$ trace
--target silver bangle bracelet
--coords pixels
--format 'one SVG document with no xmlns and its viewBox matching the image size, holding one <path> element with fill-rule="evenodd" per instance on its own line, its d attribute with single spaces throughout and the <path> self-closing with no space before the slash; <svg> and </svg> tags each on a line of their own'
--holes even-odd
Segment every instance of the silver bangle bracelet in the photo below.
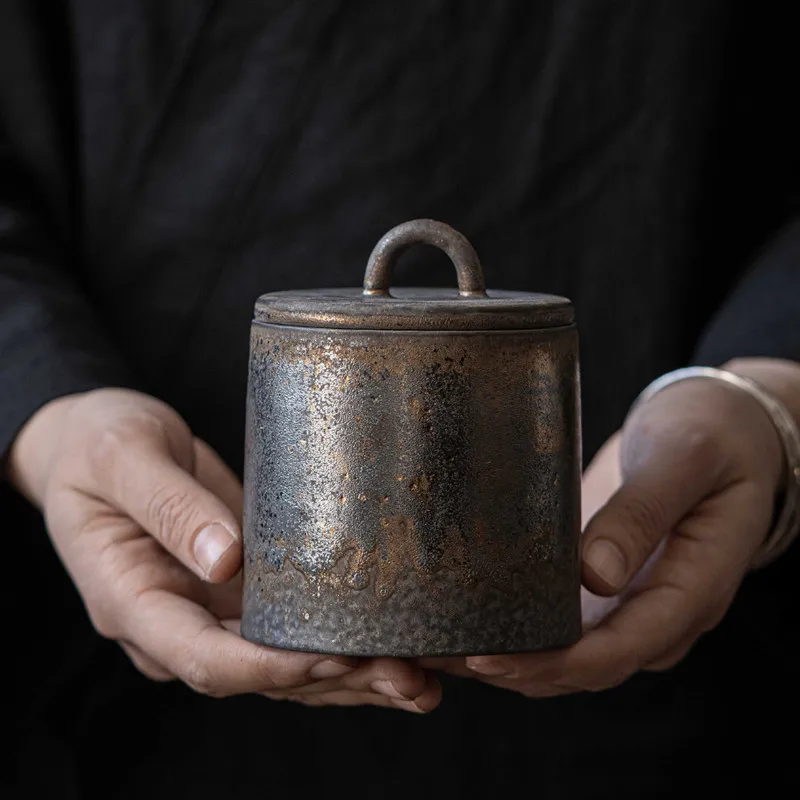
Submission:
<svg viewBox="0 0 800 800">
<path fill-rule="evenodd" d="M 782 507 L 774 527 L 755 556 L 751 568 L 757 569 L 770 563 L 786 551 L 800 532 L 800 429 L 784 405 L 754 381 L 725 370 L 707 367 L 687 367 L 670 372 L 656 379 L 643 390 L 632 406 L 631 412 L 666 387 L 675 383 L 692 378 L 709 378 L 730 384 L 747 393 L 758 401 L 770 418 L 781 440 L 786 466 L 786 484 Z"/>
</svg>

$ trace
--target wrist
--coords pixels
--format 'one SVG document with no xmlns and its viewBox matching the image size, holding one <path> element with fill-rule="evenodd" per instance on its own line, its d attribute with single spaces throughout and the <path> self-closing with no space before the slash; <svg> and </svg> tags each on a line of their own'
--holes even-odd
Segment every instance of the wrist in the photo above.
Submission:
<svg viewBox="0 0 800 800">
<path fill-rule="evenodd" d="M 800 363 L 783 359 L 761 358 L 737 358 L 722 364 L 720 368 L 754 381 L 760 385 L 785 406 L 798 426 L 800 426 Z"/>
<path fill-rule="evenodd" d="M 782 408 L 774 407 L 771 413 L 776 429 L 780 431 L 782 443 L 781 478 L 777 487 L 774 523 L 765 543 L 753 563 L 754 567 L 763 566 L 773 561 L 787 549 L 800 533 L 800 363 L 786 360 L 763 358 L 735 359 L 722 366 L 725 370 L 747 379 L 760 388 Z"/>
<path fill-rule="evenodd" d="M 792 417 L 796 425 L 800 426 L 800 363 L 781 359 L 763 358 L 740 358 L 724 363 L 721 368 L 740 376 L 754 381 L 782 404 Z M 779 494 L 785 489 L 788 476 L 786 471 L 785 454 L 782 453 L 782 467 Z"/>
<path fill-rule="evenodd" d="M 716 402 L 711 403 L 717 424 L 722 423 L 724 435 L 729 442 L 744 442 L 745 449 L 739 453 L 746 458 L 739 462 L 751 480 L 769 488 L 777 500 L 774 524 L 766 539 L 754 557 L 751 566 L 757 568 L 766 565 L 782 554 L 800 534 L 800 412 L 800 364 L 774 359 L 739 359 L 725 364 L 723 369 L 704 367 L 688 367 L 665 374 L 646 387 L 633 404 L 635 409 L 658 393 L 688 379 L 703 378 L 738 389 L 740 401 L 748 395 L 762 407 L 763 415 L 751 416 L 752 404 L 743 416 L 721 414 Z M 742 419 L 742 425 L 731 422 Z M 732 399 L 735 395 L 731 392 L 727 398 Z M 768 419 L 771 426 L 765 428 Z"/>
<path fill-rule="evenodd" d="M 75 394 L 57 398 L 47 403 L 36 411 L 19 431 L 10 449 L 7 467 L 7 475 L 10 482 L 18 491 L 35 505 L 41 507 L 46 487 L 51 463 L 70 410 L 82 395 Z"/>
</svg>

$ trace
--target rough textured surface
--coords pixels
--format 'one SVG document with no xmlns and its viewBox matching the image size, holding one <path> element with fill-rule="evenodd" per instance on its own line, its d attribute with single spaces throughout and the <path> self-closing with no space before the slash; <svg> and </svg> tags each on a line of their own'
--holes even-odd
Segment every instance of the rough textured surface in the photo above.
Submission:
<svg viewBox="0 0 800 800">
<path fill-rule="evenodd" d="M 578 536 L 580 502 L 577 336 L 573 326 L 539 331 L 450 333 L 305 329 L 255 324 L 252 330 L 245 477 L 245 588 L 243 634 L 251 640 L 284 648 L 365 655 L 421 655 L 525 651 L 569 644 L 580 635 Z"/>
</svg>

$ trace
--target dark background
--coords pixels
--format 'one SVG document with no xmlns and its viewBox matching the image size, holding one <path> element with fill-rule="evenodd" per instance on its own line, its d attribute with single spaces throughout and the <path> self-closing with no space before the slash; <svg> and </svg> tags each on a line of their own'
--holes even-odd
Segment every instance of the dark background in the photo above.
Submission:
<svg viewBox="0 0 800 800">
<path fill-rule="evenodd" d="M 73 797 L 72 781 L 99 797 L 200 797 L 269 795 L 305 796 L 331 790 L 378 798 L 390 791 L 408 797 L 501 796 L 515 791 L 538 797 L 660 797 L 710 786 L 718 797 L 752 779 L 768 795 L 795 783 L 796 738 L 790 729 L 798 711 L 795 580 L 800 566 L 797 547 L 767 572 L 749 577 L 726 619 L 670 674 L 636 676 L 623 688 L 598 695 L 525 702 L 499 690 L 448 682 L 443 707 L 424 719 L 396 712 L 304 709 L 254 698 L 202 701 L 178 685 L 153 685 L 138 675 L 115 645 L 95 636 L 35 514 L 4 486 L 0 490 L 7 573 L 1 590 L 6 610 L 6 718 L 11 720 L 12 764 L 3 772 L 25 796 Z M 795 28 L 776 12 L 737 2 L 723 52 L 708 52 L 708 59 L 721 57 L 724 100 L 711 116 L 713 146 L 699 162 L 704 190 L 687 198 L 696 210 L 693 255 L 675 332 L 679 347 L 642 353 L 625 379 L 606 388 L 615 352 L 601 336 L 584 341 L 584 405 L 590 416 L 584 448 L 587 459 L 622 420 L 626 407 L 647 380 L 692 358 L 694 344 L 729 287 L 716 277 L 742 272 L 765 244 L 800 209 Z M 340 283 L 356 283 L 371 242 L 397 220 L 391 207 L 346 239 Z M 401 282 L 452 283 L 451 267 L 435 253 L 419 252 L 403 260 Z M 136 370 L 145 385 L 164 379 L 163 392 L 179 409 L 188 402 L 181 381 L 171 379 L 169 361 L 151 370 L 141 352 Z M 650 307 L 621 304 L 608 308 L 607 325 L 619 326 L 618 338 L 639 336 Z M 592 319 L 592 333 L 600 330 L 597 308 L 608 277 L 598 275 L 592 288 L 575 293 L 578 320 Z M 211 440 L 219 406 L 210 392 L 206 401 L 191 401 L 194 427 Z M 232 423 L 238 434 L 214 443 L 238 470 L 243 407 L 240 422 Z M 41 4 L 55 53 L 66 47 L 59 33 L 58 10 Z M 537 290 L 567 292 L 570 283 L 544 268 Z M 243 390 L 246 348 L 228 366 L 235 385 Z M 501 252 L 476 222 L 478 251 Z M 490 123 L 502 126 L 506 110 L 499 100 Z M 202 359 L 204 329 L 201 321 L 194 358 Z M 132 349 L 121 325 L 116 327 L 121 350 Z M 230 413 L 236 414 L 237 391 L 231 391 Z M 703 360 L 714 360 L 713 341 Z M 769 304 L 759 319 L 769 323 Z"/>
</svg>

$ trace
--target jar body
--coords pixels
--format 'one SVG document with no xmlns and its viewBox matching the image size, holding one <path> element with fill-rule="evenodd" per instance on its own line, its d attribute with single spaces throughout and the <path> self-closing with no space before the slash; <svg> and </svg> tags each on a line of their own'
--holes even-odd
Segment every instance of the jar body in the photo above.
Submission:
<svg viewBox="0 0 800 800">
<path fill-rule="evenodd" d="M 523 331 L 394 331 L 322 329 L 256 323 L 252 327 L 245 462 L 243 635 L 251 641 L 285 649 L 367 656 L 409 656 L 523 652 L 569 645 L 580 637 L 580 428 L 577 335 L 574 325 Z"/>
</svg>

